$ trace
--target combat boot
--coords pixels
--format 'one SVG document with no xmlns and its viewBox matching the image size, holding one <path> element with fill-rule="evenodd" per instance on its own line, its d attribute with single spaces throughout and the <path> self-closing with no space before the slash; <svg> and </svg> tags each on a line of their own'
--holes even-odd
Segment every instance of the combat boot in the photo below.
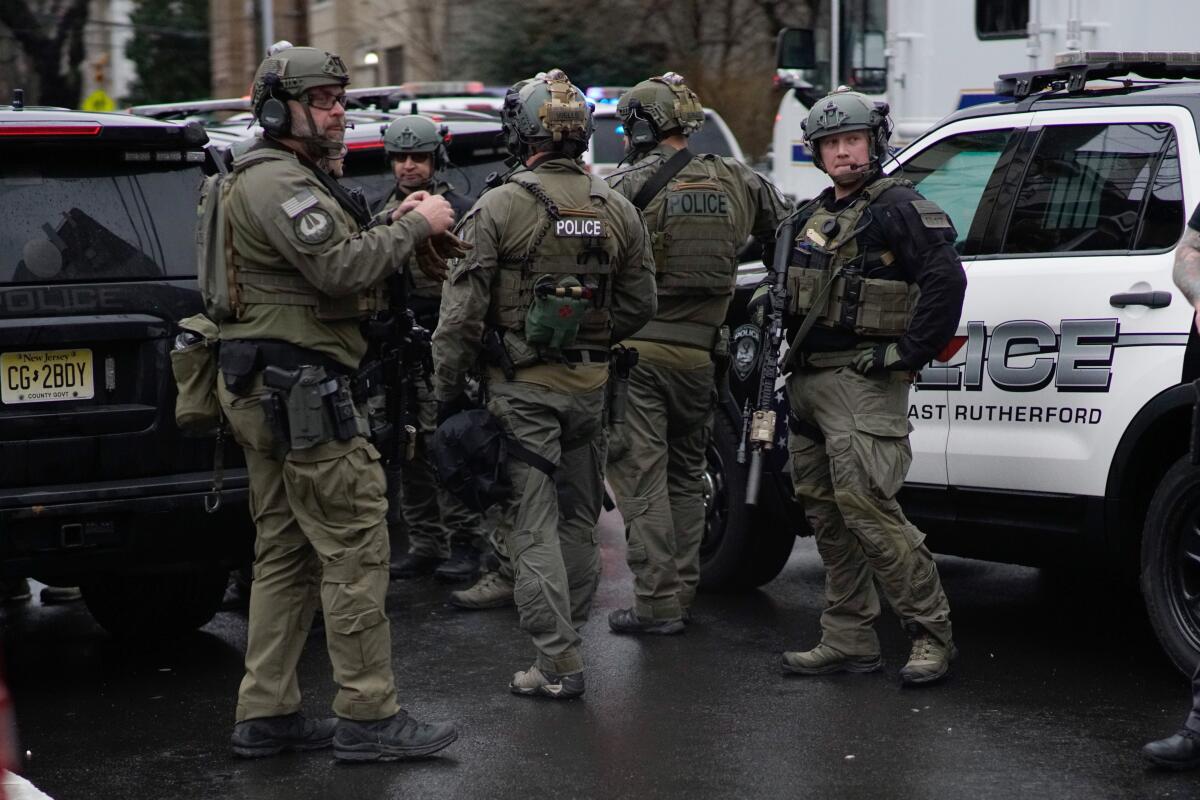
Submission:
<svg viewBox="0 0 1200 800">
<path fill-rule="evenodd" d="M 914 637 L 908 663 L 899 671 L 902 685 L 913 686 L 930 684 L 941 680 L 948 674 L 951 660 L 957 656 L 957 651 L 954 645 L 944 646 L 928 633 L 920 633 Z"/>
<path fill-rule="evenodd" d="M 479 551 L 473 546 L 469 544 L 462 545 L 456 544 L 452 546 L 452 556 L 435 569 L 434 576 L 438 579 L 445 582 L 455 582 L 472 580 L 479 571 Z"/>
<path fill-rule="evenodd" d="M 405 580 L 432 574 L 443 561 L 440 557 L 407 553 L 391 564 L 389 569 L 391 580 Z"/>
<path fill-rule="evenodd" d="M 1143 756 L 1156 766 L 1177 770 L 1182 770 L 1200 767 L 1200 734 L 1184 727 L 1172 736 L 1146 744 L 1141 751 Z"/>
<path fill-rule="evenodd" d="M 0 580 L 0 601 L 7 604 L 10 603 L 14 604 L 29 601 L 32 596 L 28 579 L 24 578 L 15 578 L 13 579 L 4 579 Z"/>
<path fill-rule="evenodd" d="M 672 635 L 684 632 L 685 626 L 682 619 L 669 619 L 665 620 L 647 619 L 638 616 L 634 609 L 619 609 L 610 613 L 608 620 L 611 629 L 614 633 L 629 634 L 641 634 Z"/>
<path fill-rule="evenodd" d="M 472 587 L 450 593 L 450 602 L 455 606 L 463 609 L 474 610 L 506 607 L 514 605 L 513 593 L 515 584 L 497 572 L 487 572 Z"/>
<path fill-rule="evenodd" d="M 448 746 L 458 738 L 458 730 L 454 724 L 446 722 L 429 724 L 418 722 L 401 709 L 396 715 L 380 720 L 364 721 L 339 718 L 333 738 L 334 754 L 337 760 L 355 762 L 378 761 L 388 761 L 428 756 Z"/>
<path fill-rule="evenodd" d="M 236 723 L 231 739 L 232 750 L 236 755 L 247 758 L 256 758 L 276 755 L 285 751 L 305 751 L 327 748 L 333 743 L 334 733 L 337 722 L 336 718 L 309 720 L 297 711 L 289 715 L 255 718 Z"/>
<path fill-rule="evenodd" d="M 517 671 L 509 685 L 510 692 L 522 696 L 539 696 L 559 700 L 567 700 L 579 697 L 585 692 L 584 676 L 582 672 L 561 675 L 543 672 L 535 665 L 524 671 Z"/>
<path fill-rule="evenodd" d="M 781 666 L 785 674 L 818 675 L 840 672 L 865 673 L 877 671 L 883 665 L 880 655 L 848 655 L 825 644 L 821 643 L 809 651 L 792 651 L 783 653 Z"/>
</svg>

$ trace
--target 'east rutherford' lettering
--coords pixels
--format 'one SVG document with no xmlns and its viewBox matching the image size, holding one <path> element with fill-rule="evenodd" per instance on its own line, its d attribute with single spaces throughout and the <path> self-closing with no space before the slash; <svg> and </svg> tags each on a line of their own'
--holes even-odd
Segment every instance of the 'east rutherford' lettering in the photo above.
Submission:
<svg viewBox="0 0 1200 800">
<path fill-rule="evenodd" d="M 555 235 L 558 237 L 605 238 L 604 220 L 598 219 L 566 217 L 555 221 Z"/>
<path fill-rule="evenodd" d="M 720 192 L 712 191 L 686 191 L 684 192 L 673 192 L 669 195 L 667 211 L 669 216 L 684 215 L 715 216 L 728 216 L 728 199 L 726 195 Z"/>
</svg>

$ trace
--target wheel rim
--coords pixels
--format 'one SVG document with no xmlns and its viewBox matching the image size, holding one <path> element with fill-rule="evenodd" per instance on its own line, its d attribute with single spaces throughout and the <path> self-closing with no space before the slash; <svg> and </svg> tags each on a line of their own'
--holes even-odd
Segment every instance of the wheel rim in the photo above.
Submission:
<svg viewBox="0 0 1200 800">
<path fill-rule="evenodd" d="M 1192 646 L 1200 649 L 1200 553 L 1200 493 L 1192 493 L 1180 514 L 1172 562 L 1174 567 L 1169 571 L 1170 586 L 1169 599 L 1173 615 Z"/>
<path fill-rule="evenodd" d="M 700 549 L 701 561 L 705 560 L 719 549 L 726 530 L 728 511 L 728 490 L 726 486 L 724 464 L 716 448 L 711 445 L 707 448 L 706 468 L 702 478 L 702 485 L 705 513 L 705 527 Z"/>
</svg>

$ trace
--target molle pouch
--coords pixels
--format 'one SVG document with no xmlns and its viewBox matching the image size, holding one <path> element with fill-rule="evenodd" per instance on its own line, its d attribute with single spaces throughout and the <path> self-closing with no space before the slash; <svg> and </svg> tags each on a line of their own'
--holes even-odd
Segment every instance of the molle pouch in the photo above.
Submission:
<svg viewBox="0 0 1200 800">
<path fill-rule="evenodd" d="M 325 383 L 324 388 L 333 390 L 325 395 L 333 422 L 335 438 L 340 441 L 347 441 L 357 436 L 368 436 L 370 432 L 365 419 L 357 413 L 353 397 L 349 387 L 349 380 L 342 378 L 337 378 Z"/>
<path fill-rule="evenodd" d="M 247 396 L 253 384 L 258 364 L 258 346 L 250 342 L 234 340 L 228 340 L 221 343 L 218 362 L 220 371 L 226 387 L 235 396 Z"/>
<path fill-rule="evenodd" d="M 541 362 L 541 356 L 538 350 L 519 335 L 512 331 L 506 331 L 503 336 L 502 345 L 508 356 L 509 361 L 513 369 L 521 369 Z"/>
<path fill-rule="evenodd" d="M 788 313 L 796 315 L 806 314 L 812 307 L 828 275 L 827 271 L 790 266 L 787 273 L 787 279 Z"/>
<path fill-rule="evenodd" d="M 272 436 L 272 456 L 275 460 L 282 461 L 290 449 L 290 435 L 288 431 L 286 393 L 279 390 L 269 389 L 260 399 L 260 404 L 269 430 Z"/>
<path fill-rule="evenodd" d="M 177 388 L 175 411 L 176 424 L 185 435 L 204 436 L 216 431 L 222 419 L 217 394 L 217 353 L 219 348 L 218 329 L 215 323 L 204 315 L 196 315 L 182 320 L 178 324 L 181 331 L 170 354 L 172 370 Z"/>
<path fill-rule="evenodd" d="M 556 284 L 552 276 L 546 275 L 539 279 L 534 287 L 534 296 L 527 313 L 525 329 L 525 338 L 530 344 L 543 346 L 557 350 L 570 346 L 574 341 L 590 305 L 594 290 L 584 286 L 573 276 L 564 277 Z"/>
<path fill-rule="evenodd" d="M 861 290 L 856 324 L 853 329 L 855 333 L 863 336 L 900 337 L 905 333 L 915 304 L 915 293 L 907 282 L 869 278 L 861 280 Z"/>
</svg>

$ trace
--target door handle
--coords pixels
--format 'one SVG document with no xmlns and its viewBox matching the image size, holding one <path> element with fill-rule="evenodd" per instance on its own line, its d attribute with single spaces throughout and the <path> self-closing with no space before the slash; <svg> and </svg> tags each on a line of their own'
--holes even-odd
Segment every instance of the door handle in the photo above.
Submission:
<svg viewBox="0 0 1200 800">
<path fill-rule="evenodd" d="M 1131 305 L 1140 305 L 1152 308 L 1163 308 L 1169 306 L 1172 300 L 1172 293 L 1165 291 L 1146 291 L 1144 292 L 1130 292 L 1113 294 L 1110 298 L 1110 305 L 1117 308 L 1124 308 Z"/>
</svg>

